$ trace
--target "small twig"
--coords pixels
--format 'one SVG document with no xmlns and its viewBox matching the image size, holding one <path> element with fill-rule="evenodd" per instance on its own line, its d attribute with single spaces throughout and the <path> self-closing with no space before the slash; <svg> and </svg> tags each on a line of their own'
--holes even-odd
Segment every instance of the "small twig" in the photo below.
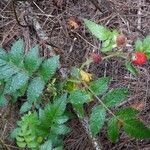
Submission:
<svg viewBox="0 0 150 150">
<path fill-rule="evenodd" d="M 100 49 L 89 42 L 83 37 L 78 33 L 74 31 L 71 31 L 77 35 L 83 40 L 91 46 L 96 49 Z"/>
<path fill-rule="evenodd" d="M 0 143 L 4 149 L 9 150 L 11 149 L 4 143 L 4 142 L 0 137 Z"/>
<path fill-rule="evenodd" d="M 141 19 L 142 11 L 141 7 L 142 3 L 141 0 L 138 0 L 138 18 L 137 25 L 137 29 L 141 30 Z"/>
<path fill-rule="evenodd" d="M 82 126 L 86 132 L 86 133 L 88 136 L 95 150 L 102 150 L 102 145 L 100 145 L 100 144 L 97 139 L 98 138 L 93 137 L 92 134 L 89 129 L 88 118 L 82 118 L 84 119 L 80 119 L 80 121 L 82 125 Z M 79 118 L 80 118 L 77 112 L 76 113 L 78 117 Z"/>
<path fill-rule="evenodd" d="M 115 117 L 115 115 L 103 102 L 100 98 L 96 95 L 95 94 L 85 82 L 84 84 L 85 86 L 90 92 L 100 103 L 101 105 L 102 103 L 102 105 L 111 115 Z"/>
<path fill-rule="evenodd" d="M 46 13 L 36 4 L 33 0 L 33 4 L 43 13 Z"/>
</svg>

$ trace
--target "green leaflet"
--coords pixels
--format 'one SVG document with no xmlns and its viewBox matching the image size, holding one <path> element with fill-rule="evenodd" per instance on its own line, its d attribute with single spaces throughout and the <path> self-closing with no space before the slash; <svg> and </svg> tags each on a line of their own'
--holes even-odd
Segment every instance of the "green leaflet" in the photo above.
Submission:
<svg viewBox="0 0 150 150">
<path fill-rule="evenodd" d="M 108 137 L 113 143 L 117 142 L 119 135 L 118 121 L 118 118 L 116 117 L 112 117 L 108 122 L 108 126 L 107 133 Z"/>
<path fill-rule="evenodd" d="M 40 78 L 42 77 L 36 77 L 33 79 L 32 80 L 29 84 L 27 91 L 27 99 L 29 103 L 32 103 L 36 101 L 41 95 L 43 91 L 45 84 L 45 82 Z"/>
<path fill-rule="evenodd" d="M 90 99 L 91 99 L 89 94 L 85 91 L 77 90 L 75 90 L 71 92 L 69 98 L 70 102 L 74 105 L 78 105 L 86 103 L 90 101 Z"/>
<path fill-rule="evenodd" d="M 24 142 L 17 142 L 17 145 L 21 148 L 25 148 L 26 147 L 26 143 Z"/>
<path fill-rule="evenodd" d="M 141 51 L 139 52 L 143 51 L 143 42 L 139 39 L 138 38 L 135 42 L 135 50 L 137 51 Z"/>
<path fill-rule="evenodd" d="M 95 106 L 92 110 L 92 112 L 90 118 L 90 122 L 89 126 L 90 124 L 90 129 L 92 133 L 93 136 L 96 136 L 97 133 L 99 133 L 104 124 L 106 115 L 106 111 L 105 108 L 101 107 L 103 106 L 97 105 L 99 106 Z"/>
<path fill-rule="evenodd" d="M 48 136 L 50 128 L 54 125 L 56 126 L 63 125 L 59 123 L 59 122 L 62 116 L 62 119 L 64 119 L 64 115 L 63 115 L 66 108 L 66 104 L 67 96 L 65 93 L 64 95 L 57 99 L 55 99 L 53 104 L 48 104 L 43 111 L 40 112 L 40 125 L 39 123 L 38 128 L 40 132 L 39 134 L 42 136 Z"/>
<path fill-rule="evenodd" d="M 84 112 L 83 104 L 72 104 L 75 111 L 77 112 L 78 116 L 78 117 L 82 119 L 85 115 L 85 110 Z"/>
<path fill-rule="evenodd" d="M 135 109 L 131 108 L 121 108 L 123 109 L 119 109 L 115 114 L 119 119 L 126 120 L 134 118 L 138 115 L 139 111 Z"/>
<path fill-rule="evenodd" d="M 150 51 L 150 34 L 148 35 L 147 35 L 145 39 L 143 41 L 143 50 L 144 52 L 149 51 Z"/>
<path fill-rule="evenodd" d="M 22 120 L 18 122 L 18 127 L 12 131 L 14 132 L 11 133 L 11 137 L 16 139 L 16 142 L 19 147 L 24 148 L 27 146 L 29 148 L 36 148 L 38 145 L 38 143 L 36 139 L 36 126 L 38 122 L 38 117 L 36 113 L 33 113 L 29 112 L 29 113 L 24 115 L 21 119 Z"/>
<path fill-rule="evenodd" d="M 53 104 L 53 108 L 52 109 L 55 114 L 52 114 L 56 117 L 57 116 L 61 116 L 64 112 L 66 108 L 67 98 L 67 94 L 65 94 L 60 97 L 61 98 L 56 99 L 54 103 Z"/>
<path fill-rule="evenodd" d="M 51 127 L 51 132 L 57 135 L 63 135 L 67 134 L 70 130 L 69 129 L 66 125 L 62 124 L 62 125 L 57 124 L 53 124 Z"/>
<path fill-rule="evenodd" d="M 100 78 L 97 80 L 90 83 L 90 88 L 96 95 L 100 95 L 104 94 L 107 90 L 108 89 L 108 85 L 111 79 L 110 77 L 103 77 L 101 78 Z"/>
<path fill-rule="evenodd" d="M 146 127 L 143 123 L 136 119 L 130 119 L 132 120 L 128 119 L 130 120 L 126 120 L 123 127 L 126 133 L 130 136 L 134 138 L 141 139 L 150 138 L 150 129 Z"/>
<path fill-rule="evenodd" d="M 4 49 L 0 48 L 0 59 L 7 60 L 8 58 L 6 51 Z"/>
<path fill-rule="evenodd" d="M 40 74 L 46 83 L 50 78 L 51 80 L 51 78 L 55 73 L 57 69 L 59 66 L 59 56 L 54 56 L 50 58 L 46 60 L 45 60 L 41 66 L 40 70 L 39 71 Z"/>
<path fill-rule="evenodd" d="M 0 106 L 6 106 L 8 102 L 4 95 L 2 95 L 4 94 L 0 95 Z"/>
<path fill-rule="evenodd" d="M 126 60 L 125 66 L 129 72 L 130 72 L 135 76 L 139 74 L 138 70 L 137 69 L 131 62 L 127 61 Z"/>
<path fill-rule="evenodd" d="M 10 61 L 14 63 L 16 65 L 20 65 L 20 64 L 23 60 L 24 48 L 24 44 L 22 39 L 19 39 L 19 40 L 15 42 L 11 48 L 11 51 L 9 53 L 9 57 Z"/>
<path fill-rule="evenodd" d="M 52 150 L 52 142 L 53 141 L 49 140 L 47 141 L 43 144 L 40 146 L 39 150 Z"/>
<path fill-rule="evenodd" d="M 79 79 L 80 75 L 80 69 L 76 68 L 77 67 L 72 67 L 71 70 L 70 74 L 72 75 L 70 76 L 76 79 Z"/>
<path fill-rule="evenodd" d="M 59 146 L 61 143 L 60 138 L 59 140 L 60 135 L 63 135 L 69 132 L 69 128 L 63 124 L 69 119 L 64 114 L 66 107 L 67 94 L 65 94 L 59 98 L 53 100 L 53 103 L 48 104 L 45 108 L 44 110 L 40 110 L 39 119 L 39 124 L 37 126 L 38 135 L 39 135 L 45 139 L 47 139 L 51 140 L 52 144 L 52 147 Z M 62 140 L 62 137 L 61 138 Z"/>
<path fill-rule="evenodd" d="M 110 36 L 112 34 L 110 30 L 103 26 L 97 24 L 89 20 L 85 19 L 83 19 L 85 25 L 93 35 L 97 38 L 102 41 L 107 40 Z"/>
<path fill-rule="evenodd" d="M 69 117 L 64 115 L 57 117 L 53 120 L 58 124 L 62 124 L 69 120 Z"/>
<path fill-rule="evenodd" d="M 2 80 L 2 79 L 6 81 L 13 75 L 20 71 L 19 68 L 16 67 L 12 64 L 4 60 L 0 59 L 0 64 L 4 64 L 1 66 L 0 67 L 0 80 Z"/>
<path fill-rule="evenodd" d="M 107 47 L 103 47 L 99 50 L 104 53 L 111 51 L 114 47 L 114 43 L 110 43 Z"/>
<path fill-rule="evenodd" d="M 20 109 L 20 113 L 24 113 L 30 110 L 32 106 L 32 103 L 29 103 L 28 101 L 26 102 L 22 105 Z"/>
<path fill-rule="evenodd" d="M 125 88 L 120 88 L 116 89 L 113 89 L 107 93 L 107 94 L 102 97 L 102 101 L 104 102 L 107 107 L 112 107 L 116 106 L 125 99 L 128 95 L 128 90 Z"/>
<path fill-rule="evenodd" d="M 12 78 L 10 78 L 6 84 L 4 92 L 7 93 L 11 94 L 12 93 L 16 92 L 17 90 L 22 88 L 24 85 L 25 87 L 25 85 L 28 81 L 29 77 L 26 73 L 22 72 L 18 72 L 18 73 L 12 76 Z"/>
<path fill-rule="evenodd" d="M 39 50 L 38 46 L 34 46 L 36 47 L 31 48 L 25 57 L 24 64 L 25 68 L 29 73 L 30 74 L 31 74 L 37 70 L 41 64 L 43 59 L 39 57 Z"/>
<path fill-rule="evenodd" d="M 62 146 L 58 146 L 60 147 L 56 147 L 52 150 L 64 150 Z"/>
</svg>

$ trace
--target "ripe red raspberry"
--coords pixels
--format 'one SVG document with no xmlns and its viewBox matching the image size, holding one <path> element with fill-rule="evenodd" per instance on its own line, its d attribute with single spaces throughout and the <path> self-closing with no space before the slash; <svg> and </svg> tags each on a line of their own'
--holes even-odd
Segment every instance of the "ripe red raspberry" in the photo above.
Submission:
<svg viewBox="0 0 150 150">
<path fill-rule="evenodd" d="M 117 46 L 119 47 L 123 46 L 126 42 L 126 38 L 124 34 L 121 34 L 117 36 L 116 41 Z"/>
<path fill-rule="evenodd" d="M 132 63 L 136 65 L 142 65 L 146 63 L 147 59 L 147 57 L 145 53 L 141 52 L 136 52 L 132 54 L 132 58 L 130 59 L 132 59 Z"/>
<path fill-rule="evenodd" d="M 91 57 L 94 63 L 99 63 L 102 59 L 101 55 L 97 53 L 93 53 L 92 52 Z"/>
</svg>

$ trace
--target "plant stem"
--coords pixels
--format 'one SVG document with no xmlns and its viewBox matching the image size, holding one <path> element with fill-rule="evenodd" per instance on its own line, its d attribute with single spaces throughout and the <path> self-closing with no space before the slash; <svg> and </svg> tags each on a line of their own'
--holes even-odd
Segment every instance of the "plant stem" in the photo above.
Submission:
<svg viewBox="0 0 150 150">
<path fill-rule="evenodd" d="M 94 60 L 88 59 L 87 58 L 86 62 L 85 62 L 81 65 L 80 70 L 81 70 L 86 66 L 90 65 L 93 61 Z"/>
<path fill-rule="evenodd" d="M 114 57 L 121 57 L 125 59 L 129 58 L 128 57 L 128 54 L 126 53 L 120 52 L 116 52 L 107 56 L 103 57 L 103 60 L 108 59 Z"/>
<path fill-rule="evenodd" d="M 96 95 L 95 94 L 89 87 L 85 82 L 84 84 L 85 86 L 91 93 L 102 105 L 111 115 L 115 117 L 115 114 L 104 104 L 102 100 L 100 100 L 100 98 Z"/>
</svg>

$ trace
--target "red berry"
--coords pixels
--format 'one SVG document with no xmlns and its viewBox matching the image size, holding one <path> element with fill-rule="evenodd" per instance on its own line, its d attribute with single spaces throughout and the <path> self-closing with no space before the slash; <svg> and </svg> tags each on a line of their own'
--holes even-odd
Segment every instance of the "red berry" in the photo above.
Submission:
<svg viewBox="0 0 150 150">
<path fill-rule="evenodd" d="M 132 63 L 136 65 L 142 65 L 146 63 L 147 59 L 147 57 L 145 53 L 141 52 L 136 52 L 132 54 L 132 58 L 130 59 L 132 59 Z"/>
<path fill-rule="evenodd" d="M 91 57 L 94 63 L 99 63 L 102 59 L 101 55 L 97 53 L 93 53 L 92 52 Z"/>
<path fill-rule="evenodd" d="M 116 43 L 118 47 L 123 46 L 126 42 L 126 38 L 124 34 L 119 34 L 121 35 L 118 35 L 116 39 Z"/>
</svg>

